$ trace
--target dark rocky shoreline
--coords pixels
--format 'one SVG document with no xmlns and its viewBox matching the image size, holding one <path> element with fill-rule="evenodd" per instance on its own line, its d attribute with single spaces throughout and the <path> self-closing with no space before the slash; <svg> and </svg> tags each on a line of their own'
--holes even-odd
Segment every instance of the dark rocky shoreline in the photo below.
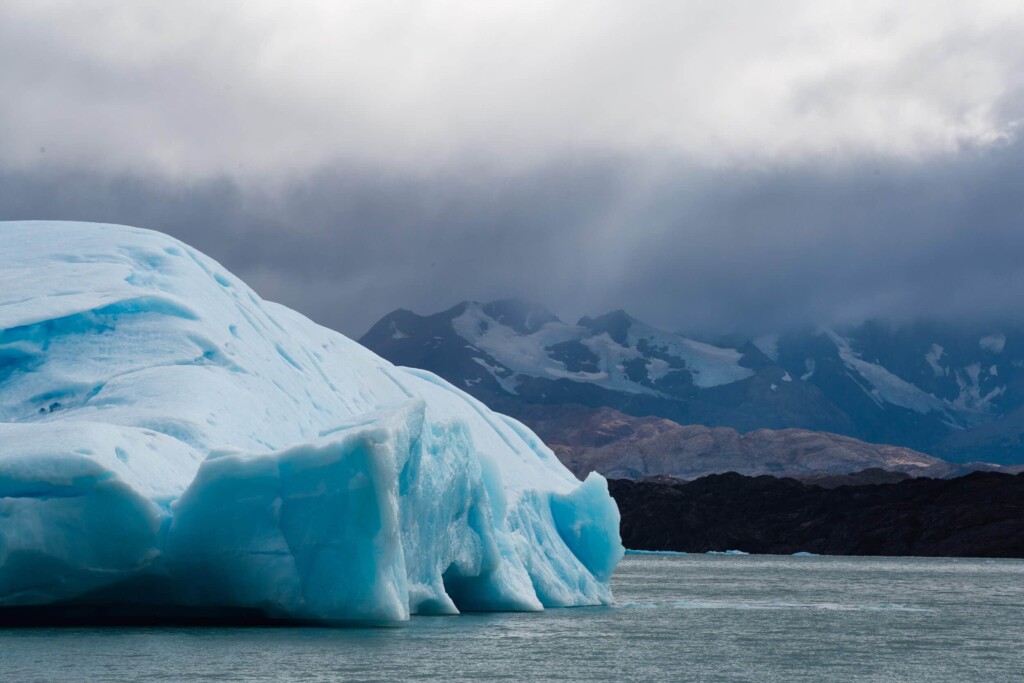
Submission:
<svg viewBox="0 0 1024 683">
<path fill-rule="evenodd" d="M 609 480 L 609 489 L 620 507 L 622 543 L 630 549 L 701 552 L 737 549 L 752 553 L 791 554 L 797 552 L 838 555 L 985 557 L 1024 558 L 1024 475 L 978 472 L 952 479 L 917 478 L 893 483 L 847 485 L 829 488 L 792 479 L 767 476 L 749 477 L 733 473 L 706 476 L 689 482 L 677 480 Z"/>
</svg>

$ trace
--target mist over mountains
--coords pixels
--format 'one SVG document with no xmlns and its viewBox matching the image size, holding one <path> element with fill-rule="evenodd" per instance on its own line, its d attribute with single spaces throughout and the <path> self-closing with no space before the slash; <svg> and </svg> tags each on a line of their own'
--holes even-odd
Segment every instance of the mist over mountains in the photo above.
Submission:
<svg viewBox="0 0 1024 683">
<path fill-rule="evenodd" d="M 750 336 L 824 324 L 851 324 L 879 316 L 903 322 L 922 319 L 981 325 L 1012 318 L 1023 286 L 1024 196 L 1019 190 L 1024 144 L 1016 140 L 1004 146 L 943 156 L 929 164 L 874 158 L 817 165 L 809 162 L 761 168 L 715 168 L 673 158 L 651 159 L 582 153 L 511 171 L 494 163 L 458 163 L 433 171 L 379 168 L 342 161 L 272 181 L 225 177 L 182 180 L 151 173 L 84 170 L 60 163 L 51 145 L 32 169 L 0 168 L 0 218 L 85 220 L 136 225 L 164 231 L 205 251 L 248 280 L 261 295 L 293 307 L 319 322 L 355 338 L 387 311 L 402 307 L 430 313 L 467 297 L 485 301 L 512 295 L 543 302 L 568 320 L 620 308 L 659 328 L 707 336 L 735 331 Z"/>
<path fill-rule="evenodd" d="M 561 406 L 607 407 L 638 417 L 655 416 L 681 423 L 733 428 L 741 434 L 759 429 L 804 429 L 845 435 L 873 443 L 901 446 L 957 462 L 983 461 L 1004 464 L 1024 462 L 1024 327 L 1018 324 L 993 324 L 926 322 L 898 325 L 875 321 L 842 327 L 827 327 L 747 338 L 734 337 L 709 343 L 650 326 L 621 310 L 568 323 L 544 307 L 519 300 L 465 302 L 430 316 L 399 309 L 382 318 L 359 341 L 395 363 L 429 369 L 498 409 L 528 420 L 549 408 Z"/>
</svg>

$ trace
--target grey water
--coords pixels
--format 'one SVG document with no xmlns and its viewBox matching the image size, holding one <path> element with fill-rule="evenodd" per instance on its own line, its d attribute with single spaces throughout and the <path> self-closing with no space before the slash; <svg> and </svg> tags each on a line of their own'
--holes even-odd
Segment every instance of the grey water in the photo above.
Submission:
<svg viewBox="0 0 1024 683">
<path fill-rule="evenodd" d="M 485 680 L 860 681 L 1024 681 L 1024 560 L 723 556 L 629 555 L 612 578 L 617 605 L 605 608 L 557 609 L 535 614 L 469 614 L 456 617 L 415 617 L 406 624 L 385 628 L 29 628 L 0 630 L 0 681 L 196 681 Z"/>
</svg>

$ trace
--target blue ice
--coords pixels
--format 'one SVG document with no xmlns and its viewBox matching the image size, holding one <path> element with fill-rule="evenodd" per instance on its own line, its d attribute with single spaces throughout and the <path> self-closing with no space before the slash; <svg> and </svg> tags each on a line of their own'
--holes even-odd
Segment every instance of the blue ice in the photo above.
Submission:
<svg viewBox="0 0 1024 683">
<path fill-rule="evenodd" d="M 0 223 L 0 602 L 0 607 L 113 602 L 147 604 L 153 600 L 196 609 L 243 608 L 276 618 L 324 621 L 407 619 L 412 614 L 453 614 L 469 610 L 525 610 L 611 603 L 609 577 L 623 553 L 618 531 L 619 515 L 603 478 L 595 474 L 580 483 L 526 427 L 491 410 L 430 373 L 394 366 L 361 346 L 283 306 L 264 301 L 214 260 L 164 234 L 123 226 L 49 222 Z"/>
</svg>

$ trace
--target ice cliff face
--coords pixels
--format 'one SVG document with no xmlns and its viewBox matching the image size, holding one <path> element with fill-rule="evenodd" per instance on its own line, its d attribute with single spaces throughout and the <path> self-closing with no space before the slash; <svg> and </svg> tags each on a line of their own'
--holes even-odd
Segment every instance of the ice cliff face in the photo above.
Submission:
<svg viewBox="0 0 1024 683">
<path fill-rule="evenodd" d="M 607 581 L 622 553 L 616 508 L 601 477 L 594 475 L 581 484 L 529 430 L 426 372 L 396 367 L 352 341 L 263 299 L 210 258 L 160 233 L 119 226 L 25 221 L 0 224 L 0 606 L 126 603 L 254 610 L 271 617 L 319 620 L 398 620 L 415 613 L 454 613 L 460 610 L 523 610 L 605 603 L 611 599 Z"/>
</svg>

